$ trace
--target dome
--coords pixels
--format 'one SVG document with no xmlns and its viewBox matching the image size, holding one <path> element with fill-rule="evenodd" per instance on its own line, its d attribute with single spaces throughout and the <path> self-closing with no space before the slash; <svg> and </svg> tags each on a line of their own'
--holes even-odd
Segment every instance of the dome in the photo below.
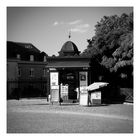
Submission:
<svg viewBox="0 0 140 140">
<path fill-rule="evenodd" d="M 78 49 L 76 45 L 71 41 L 68 41 L 64 43 L 59 53 L 61 55 L 65 55 L 63 56 L 70 55 L 79 55 L 80 51 L 78 51 Z"/>
<path fill-rule="evenodd" d="M 66 41 L 68 42 L 65 42 L 61 49 L 61 51 L 66 52 L 78 52 L 78 49 L 76 45 L 71 41 Z"/>
</svg>

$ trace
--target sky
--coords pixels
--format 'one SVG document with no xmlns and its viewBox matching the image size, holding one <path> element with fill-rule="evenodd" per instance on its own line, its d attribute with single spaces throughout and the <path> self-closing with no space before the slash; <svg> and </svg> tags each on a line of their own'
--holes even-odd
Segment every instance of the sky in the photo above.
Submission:
<svg viewBox="0 0 140 140">
<path fill-rule="evenodd" d="M 31 43 L 35 46 L 41 51 L 42 51 L 46 52 L 49 56 L 54 55 L 58 55 L 58 53 L 61 49 L 62 46 L 65 42 L 70 40 L 76 44 L 76 45 L 81 53 L 87 47 L 88 43 L 87 44 L 87 39 L 91 39 L 94 36 L 95 32 L 95 25 L 100 21 L 103 16 L 117 15 L 119 16 L 123 13 L 124 13 L 128 14 L 133 11 L 133 7 L 7 7 L 7 40 L 10 41 L 20 42 Z M 71 33 L 71 37 L 70 39 L 68 38 L 69 34 L 70 31 Z"/>
</svg>

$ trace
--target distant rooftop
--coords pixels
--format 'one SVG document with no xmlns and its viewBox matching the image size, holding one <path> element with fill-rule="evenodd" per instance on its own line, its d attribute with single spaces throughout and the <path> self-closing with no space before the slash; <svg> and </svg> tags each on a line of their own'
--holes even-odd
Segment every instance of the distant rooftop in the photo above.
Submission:
<svg viewBox="0 0 140 140">
<path fill-rule="evenodd" d="M 30 57 L 30 55 L 34 55 L 35 59 L 35 61 L 42 61 L 45 54 L 47 56 L 45 52 L 42 52 L 32 44 L 31 43 L 15 42 L 11 41 L 7 41 L 7 56 L 8 60 L 10 58 L 16 58 L 18 54 L 19 55 L 20 55 L 21 60 L 23 60 L 28 61 Z"/>
</svg>

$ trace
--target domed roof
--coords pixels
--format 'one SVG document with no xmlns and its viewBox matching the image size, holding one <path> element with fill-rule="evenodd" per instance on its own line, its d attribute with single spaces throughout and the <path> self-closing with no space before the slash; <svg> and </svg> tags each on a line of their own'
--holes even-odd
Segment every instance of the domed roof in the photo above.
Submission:
<svg viewBox="0 0 140 140">
<path fill-rule="evenodd" d="M 65 54 L 69 53 L 70 54 L 71 53 L 73 55 L 77 54 L 78 56 L 80 52 L 79 52 L 77 47 L 72 41 L 68 41 L 64 43 L 62 47 L 60 52 L 58 53 Z"/>
<path fill-rule="evenodd" d="M 61 49 L 61 51 L 65 52 L 69 52 L 67 51 L 72 52 L 74 51 L 75 52 L 76 51 L 77 53 L 78 49 L 77 46 L 71 41 L 68 41 L 64 43 Z"/>
</svg>

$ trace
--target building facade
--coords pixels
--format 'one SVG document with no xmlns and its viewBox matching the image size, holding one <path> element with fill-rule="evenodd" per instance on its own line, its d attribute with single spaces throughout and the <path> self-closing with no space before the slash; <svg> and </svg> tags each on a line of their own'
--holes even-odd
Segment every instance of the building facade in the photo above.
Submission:
<svg viewBox="0 0 140 140">
<path fill-rule="evenodd" d="M 44 52 L 40 52 L 36 47 L 29 43 L 9 42 L 8 40 L 7 45 L 7 98 L 14 98 L 31 97 L 46 96 L 47 94 L 47 71 L 46 67 L 47 61 L 47 56 Z"/>
</svg>

